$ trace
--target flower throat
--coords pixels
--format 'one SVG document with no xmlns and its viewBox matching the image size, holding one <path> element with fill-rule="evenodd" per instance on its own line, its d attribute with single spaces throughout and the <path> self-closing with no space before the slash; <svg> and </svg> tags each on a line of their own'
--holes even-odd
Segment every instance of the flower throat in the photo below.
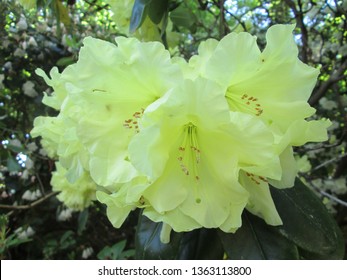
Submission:
<svg viewBox="0 0 347 280">
<path fill-rule="evenodd" d="M 177 158 L 180 166 L 185 175 L 189 176 L 193 176 L 195 180 L 199 181 L 199 179 L 197 167 L 200 162 L 200 156 L 201 152 L 198 145 L 197 136 L 197 128 L 194 124 L 190 122 L 184 126 L 183 136 L 183 140 L 181 144 L 178 148 L 178 153 L 179 153 Z"/>
</svg>

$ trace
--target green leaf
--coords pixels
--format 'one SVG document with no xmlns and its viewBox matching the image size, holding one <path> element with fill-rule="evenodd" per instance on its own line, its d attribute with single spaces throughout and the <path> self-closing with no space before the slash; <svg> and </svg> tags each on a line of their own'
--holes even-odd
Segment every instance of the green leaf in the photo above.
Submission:
<svg viewBox="0 0 347 280">
<path fill-rule="evenodd" d="M 128 249 L 130 250 L 126 250 L 121 253 L 119 257 L 119 259 L 124 260 L 131 258 L 133 258 L 135 255 L 135 250 L 133 249 Z"/>
<path fill-rule="evenodd" d="M 178 26 L 184 27 L 192 31 L 195 29 L 196 25 L 196 20 L 195 15 L 191 12 L 192 11 L 183 5 L 180 5 L 179 7 L 174 10 L 170 13 L 170 18 L 173 23 L 174 24 Z"/>
<path fill-rule="evenodd" d="M 200 229 L 185 233 L 179 233 L 172 231 L 171 234 L 170 243 L 166 244 L 161 243 L 160 239 L 160 235 L 162 224 L 153 222 L 141 214 L 137 228 L 135 242 L 136 252 L 136 259 L 222 259 L 224 254 L 224 250 L 218 235 L 217 229 Z"/>
<path fill-rule="evenodd" d="M 185 233 L 181 241 L 179 251 L 178 259 L 203 260 L 215 260 L 222 259 L 224 254 L 224 249 L 218 235 L 218 231 L 215 229 L 208 229 L 202 228 L 189 232 Z"/>
<path fill-rule="evenodd" d="M 130 22 L 130 30 L 129 28 L 130 33 L 133 33 L 134 32 L 141 26 L 147 15 L 147 11 L 148 5 L 153 1 L 151 0 L 135 0 L 135 2 L 132 11 Z"/>
<path fill-rule="evenodd" d="M 30 242 L 33 240 L 29 238 L 22 239 L 18 239 L 16 235 L 13 234 L 8 237 L 7 238 L 5 242 L 5 246 L 8 248 L 20 245 L 20 244 Z"/>
<path fill-rule="evenodd" d="M 122 240 L 115 244 L 111 247 L 110 246 L 106 246 L 97 254 L 97 258 L 101 260 L 118 260 L 127 259 L 134 256 L 135 253 L 133 249 L 128 250 L 124 250 L 126 246 L 126 240 Z"/>
<path fill-rule="evenodd" d="M 299 255 L 297 247 L 290 241 L 281 235 L 275 227 L 268 225 L 261 219 L 245 211 L 242 216 L 242 227 L 237 230 L 236 233 L 227 233 L 220 231 L 219 235 L 229 259 L 234 259 L 238 260 L 243 259 L 249 260 L 288 259 L 299 259 Z"/>
<path fill-rule="evenodd" d="M 55 0 L 54 5 L 55 3 L 55 10 L 57 18 L 61 22 L 67 27 L 68 27 L 71 25 L 71 21 L 69 15 L 69 13 L 67 7 L 64 6 L 60 0 Z"/>
<path fill-rule="evenodd" d="M 59 248 L 63 250 L 69 248 L 69 247 L 74 245 L 76 242 L 74 238 L 74 232 L 70 230 L 69 230 L 65 232 L 60 239 L 59 246 Z"/>
<path fill-rule="evenodd" d="M 10 155 L 7 159 L 7 167 L 9 172 L 16 172 L 21 170 L 21 168 L 17 161 L 11 156 Z"/>
<path fill-rule="evenodd" d="M 161 21 L 165 13 L 166 14 L 168 11 L 168 0 L 152 0 L 148 7 L 148 15 L 152 22 L 156 24 L 159 24 Z"/>
<path fill-rule="evenodd" d="M 294 242 L 300 249 L 301 254 L 306 258 L 323 259 L 342 259 L 344 254 L 344 242 L 339 228 L 335 221 L 319 198 L 298 179 L 297 179 L 293 188 L 279 190 L 275 188 L 271 188 L 271 192 L 278 212 L 281 217 L 284 225 L 278 228 L 281 234 Z"/>
<path fill-rule="evenodd" d="M 89 215 L 89 212 L 88 207 L 81 212 L 80 213 L 78 217 L 78 229 L 77 231 L 78 235 L 81 235 L 84 230 L 85 230 Z"/>
<path fill-rule="evenodd" d="M 64 57 L 59 59 L 56 64 L 58 66 L 67 66 L 72 64 L 76 62 L 76 61 L 73 56 L 69 57 Z"/>
<path fill-rule="evenodd" d="M 18 146 L 9 144 L 8 143 L 7 148 L 16 153 L 21 153 L 22 151 L 22 153 L 26 152 L 25 148 L 21 147 L 23 146 Z"/>
<path fill-rule="evenodd" d="M 170 242 L 167 244 L 163 244 L 160 240 L 160 235 L 162 223 L 157 223 L 153 222 L 146 217 L 140 213 L 139 221 L 137 227 L 135 241 L 136 255 L 135 253 L 136 259 L 176 259 L 178 253 L 181 237 L 182 239 L 182 234 L 173 232 L 171 234 Z"/>
</svg>

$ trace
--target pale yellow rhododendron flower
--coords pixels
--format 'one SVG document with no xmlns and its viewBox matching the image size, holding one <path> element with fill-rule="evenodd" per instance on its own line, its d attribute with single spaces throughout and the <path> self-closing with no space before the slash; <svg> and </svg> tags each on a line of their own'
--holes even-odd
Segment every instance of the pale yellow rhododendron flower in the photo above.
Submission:
<svg viewBox="0 0 347 280">
<path fill-rule="evenodd" d="M 127 147 L 132 136 L 138 132 L 139 128 L 138 121 L 146 107 L 160 97 L 170 88 L 176 84 L 183 78 L 178 66 L 171 63 L 169 52 L 158 42 L 141 43 L 137 39 L 120 37 L 116 39 L 117 45 L 96 39 L 86 38 L 80 52 L 78 62 L 67 67 L 60 75 L 56 69 L 51 70 L 51 78 L 46 77 L 42 71 L 36 72 L 44 77 L 47 83 L 53 87 L 54 91 L 52 95 L 44 95 L 44 103 L 61 111 L 57 118 L 40 117 L 36 119 L 34 125 L 33 136 L 41 136 L 55 147 L 61 163 L 68 171 L 68 180 L 73 183 L 84 171 L 89 171 L 94 181 L 102 186 L 128 182 L 138 175 L 137 171 L 132 165 L 128 158 Z M 60 137 L 55 134 L 55 130 L 60 130 Z"/>
<path fill-rule="evenodd" d="M 258 117 L 272 130 L 276 139 L 277 152 L 281 155 L 282 167 L 286 171 L 280 180 L 271 180 L 272 184 L 278 187 L 292 187 L 297 171 L 296 163 L 292 151 L 292 146 L 300 146 L 310 141 L 318 142 L 327 140 L 326 128 L 331 124 L 328 120 L 308 121 L 304 120 L 313 115 L 316 111 L 306 103 L 315 85 L 319 71 L 303 63 L 298 58 L 298 49 L 295 43 L 292 32 L 295 25 L 276 25 L 269 28 L 266 35 L 267 45 L 262 52 L 257 45 L 256 37 L 246 33 L 230 33 L 219 42 L 211 39 L 201 44 L 198 55 L 191 58 L 189 70 L 185 70 L 190 77 L 202 76 L 215 81 L 225 88 L 225 95 L 231 111 L 242 112 Z"/>
<path fill-rule="evenodd" d="M 129 146 L 130 157 L 135 167 L 149 178 L 150 184 L 122 187 L 118 195 L 108 195 L 99 192 L 97 196 L 99 200 L 121 212 L 127 207 L 141 203 L 145 214 L 153 221 L 166 223 L 176 231 L 188 231 L 198 228 L 219 228 L 227 232 L 233 232 L 241 226 L 241 214 L 248 201 L 250 193 L 238 183 L 239 170 L 252 172 L 254 180 L 266 180 L 261 176 L 279 179 L 281 175 L 280 162 L 273 145 L 274 138 L 271 132 L 260 120 L 244 113 L 230 112 L 225 98 L 223 89 L 213 82 L 203 79 L 193 81 L 187 80 L 146 109 L 142 122 L 142 129 L 132 140 Z M 257 192 L 257 200 L 266 200 L 267 204 L 264 210 L 258 207 L 254 212 L 277 224 L 281 222 L 267 188 Z M 128 200 L 128 204 L 124 204 L 124 197 L 128 198 L 134 197 L 134 201 Z"/>
<path fill-rule="evenodd" d="M 95 198 L 96 185 L 94 181 L 90 177 L 88 173 L 84 173 L 76 182 L 70 183 L 66 178 L 66 170 L 61 166 L 59 162 L 56 162 L 56 171 L 52 175 L 51 184 L 53 188 L 53 191 L 57 191 L 61 192 L 56 197 L 61 201 L 68 207 L 72 209 L 80 211 L 89 206 Z"/>
<path fill-rule="evenodd" d="M 50 86 L 55 90 L 50 94 L 44 93 L 44 97 L 42 101 L 42 103 L 48 106 L 57 110 L 61 110 L 60 109 L 63 103 L 67 96 L 67 91 L 65 87 L 66 80 L 65 82 L 62 76 L 59 72 L 57 67 L 53 67 L 50 72 L 50 78 L 48 77 L 42 69 L 38 69 L 35 71 L 37 75 L 41 76 L 49 86 Z"/>
<path fill-rule="evenodd" d="M 269 183 L 278 188 L 292 187 L 298 171 L 293 152 L 293 146 L 300 146 L 309 141 L 322 141 L 327 139 L 326 128 L 330 121 L 307 121 L 316 111 L 306 103 L 317 77 L 318 71 L 300 62 L 292 34 L 293 26 L 278 25 L 270 28 L 267 34 L 267 45 L 264 51 L 260 51 L 253 36 L 246 33 L 231 33 L 220 41 L 208 40 L 199 47 L 199 55 L 193 57 L 188 63 L 181 59 L 172 60 L 168 51 L 158 42 L 143 43 L 134 38 L 116 38 L 116 45 L 96 39 L 85 38 L 78 62 L 67 67 L 61 74 L 52 69 L 50 78 L 38 72 L 54 90 L 53 95 L 45 95 L 44 103 L 60 111 L 57 117 L 38 117 L 35 121 L 34 136 L 40 135 L 59 160 L 58 171 L 55 176 L 55 188 L 62 182 L 75 186 L 81 180 L 93 180 L 98 187 L 97 199 L 107 205 L 107 216 L 115 227 L 120 227 L 130 212 L 136 208 L 143 208 L 143 213 L 153 221 L 164 223 L 162 241 L 168 241 L 170 228 L 176 231 L 188 231 L 198 228 L 219 228 L 226 232 L 233 232 L 241 226 L 241 214 L 245 209 L 265 220 L 270 226 L 283 224 L 271 196 Z"/>
<path fill-rule="evenodd" d="M 52 79 L 50 79 L 40 71 L 36 71 L 45 78 L 55 91 L 51 96 L 45 95 L 43 101 L 47 106 L 52 106 L 61 111 L 57 117 L 37 117 L 34 121 L 34 127 L 30 134 L 34 137 L 40 136 L 42 137 L 41 144 L 50 157 L 59 159 L 60 163 L 67 171 L 66 175 L 69 182 L 74 183 L 85 171 L 89 171 L 89 156 L 87 151 L 77 136 L 76 127 L 78 121 L 83 112 L 81 112 L 81 107 L 74 105 L 67 96 L 67 92 L 62 86 L 62 80 L 61 75 L 55 69 L 51 71 Z"/>
<path fill-rule="evenodd" d="M 118 37 L 116 41 L 117 45 L 96 39 L 86 38 L 79 55 L 79 61 L 75 64 L 68 67 L 62 74 L 67 82 L 69 96 L 74 104 L 79 105 L 84 113 L 79 114 L 79 119 L 76 125 L 77 135 L 89 154 L 89 170 L 94 181 L 102 186 L 128 182 L 138 175 L 138 171 L 133 167 L 128 157 L 127 147 L 133 135 L 139 131 L 139 120 L 147 106 L 162 96 L 170 88 L 181 81 L 182 75 L 179 68 L 171 62 L 169 52 L 158 42 L 141 43 L 135 38 Z"/>
</svg>

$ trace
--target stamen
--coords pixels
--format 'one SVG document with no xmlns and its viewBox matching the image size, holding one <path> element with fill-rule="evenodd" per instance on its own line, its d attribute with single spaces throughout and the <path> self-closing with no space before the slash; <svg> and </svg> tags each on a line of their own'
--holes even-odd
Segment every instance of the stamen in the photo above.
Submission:
<svg viewBox="0 0 347 280">
<path fill-rule="evenodd" d="M 139 133 L 138 119 L 139 119 L 143 116 L 144 110 L 142 107 L 141 110 L 136 112 L 132 115 L 134 117 L 129 119 L 124 120 L 123 127 L 127 129 L 134 130 L 135 133 Z"/>
<path fill-rule="evenodd" d="M 246 172 L 246 176 L 247 176 L 254 182 L 258 185 L 260 185 L 261 182 L 259 181 L 262 181 L 266 183 L 268 183 L 268 180 L 265 178 L 261 176 L 257 176 L 251 173 Z"/>
<path fill-rule="evenodd" d="M 262 108 L 261 103 L 259 103 L 258 99 L 253 96 L 246 94 L 241 95 L 232 91 L 233 90 L 229 88 L 227 91 L 226 96 L 229 105 L 233 110 L 238 111 L 254 114 L 254 115 L 259 116 L 263 113 L 263 109 Z"/>
</svg>

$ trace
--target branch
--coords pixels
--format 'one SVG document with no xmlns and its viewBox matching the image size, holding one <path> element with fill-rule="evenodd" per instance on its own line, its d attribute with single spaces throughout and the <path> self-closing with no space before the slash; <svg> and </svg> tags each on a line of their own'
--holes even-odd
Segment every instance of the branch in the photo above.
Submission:
<svg viewBox="0 0 347 280">
<path fill-rule="evenodd" d="M 328 89 L 335 83 L 340 80 L 344 77 L 344 73 L 347 69 L 347 57 L 344 62 L 340 65 L 340 67 L 331 74 L 328 80 L 321 84 L 321 86 L 314 93 L 310 98 L 308 103 L 312 106 L 316 105 L 319 101 L 321 97 L 323 97 Z"/>
<path fill-rule="evenodd" d="M 347 202 L 344 201 L 330 194 L 323 190 L 319 189 L 319 187 L 315 186 L 312 182 L 308 180 L 308 182 L 313 189 L 314 189 L 322 195 L 341 205 L 347 207 Z"/>
<path fill-rule="evenodd" d="M 341 155 L 335 158 L 333 158 L 329 160 L 322 163 L 311 170 L 310 173 L 315 172 L 317 170 L 330 164 L 340 160 L 340 159 L 347 158 L 347 154 L 342 154 L 344 155 Z"/>
<path fill-rule="evenodd" d="M 224 6 L 224 2 L 226 1 L 222 0 L 219 0 L 220 17 L 219 28 L 219 32 L 220 38 L 223 38 L 225 34 L 225 19 L 224 10 L 225 12 Z"/>
<path fill-rule="evenodd" d="M 319 191 L 322 195 L 327 197 L 336 202 L 337 203 L 338 203 L 346 207 L 347 207 L 347 202 L 344 201 L 326 192 L 322 190 L 319 190 Z"/>
<path fill-rule="evenodd" d="M 296 7 L 295 3 L 291 0 L 285 0 L 285 2 L 292 10 L 295 16 L 296 21 L 297 25 L 301 30 L 303 48 L 302 49 L 302 58 L 303 62 L 307 63 L 308 61 L 308 56 L 311 51 L 309 47 L 308 40 L 308 32 L 306 27 L 304 23 L 304 14 L 302 10 L 302 5 L 301 0 L 298 0 L 299 7 L 299 11 Z"/>
<path fill-rule="evenodd" d="M 17 210 L 26 210 L 34 207 L 43 202 L 49 198 L 53 196 L 54 196 L 60 192 L 50 192 L 50 193 L 46 195 L 32 203 L 30 203 L 26 205 L 20 205 L 16 206 L 14 205 L 10 205 L 0 204 L 0 208 L 6 209 Z"/>
</svg>

